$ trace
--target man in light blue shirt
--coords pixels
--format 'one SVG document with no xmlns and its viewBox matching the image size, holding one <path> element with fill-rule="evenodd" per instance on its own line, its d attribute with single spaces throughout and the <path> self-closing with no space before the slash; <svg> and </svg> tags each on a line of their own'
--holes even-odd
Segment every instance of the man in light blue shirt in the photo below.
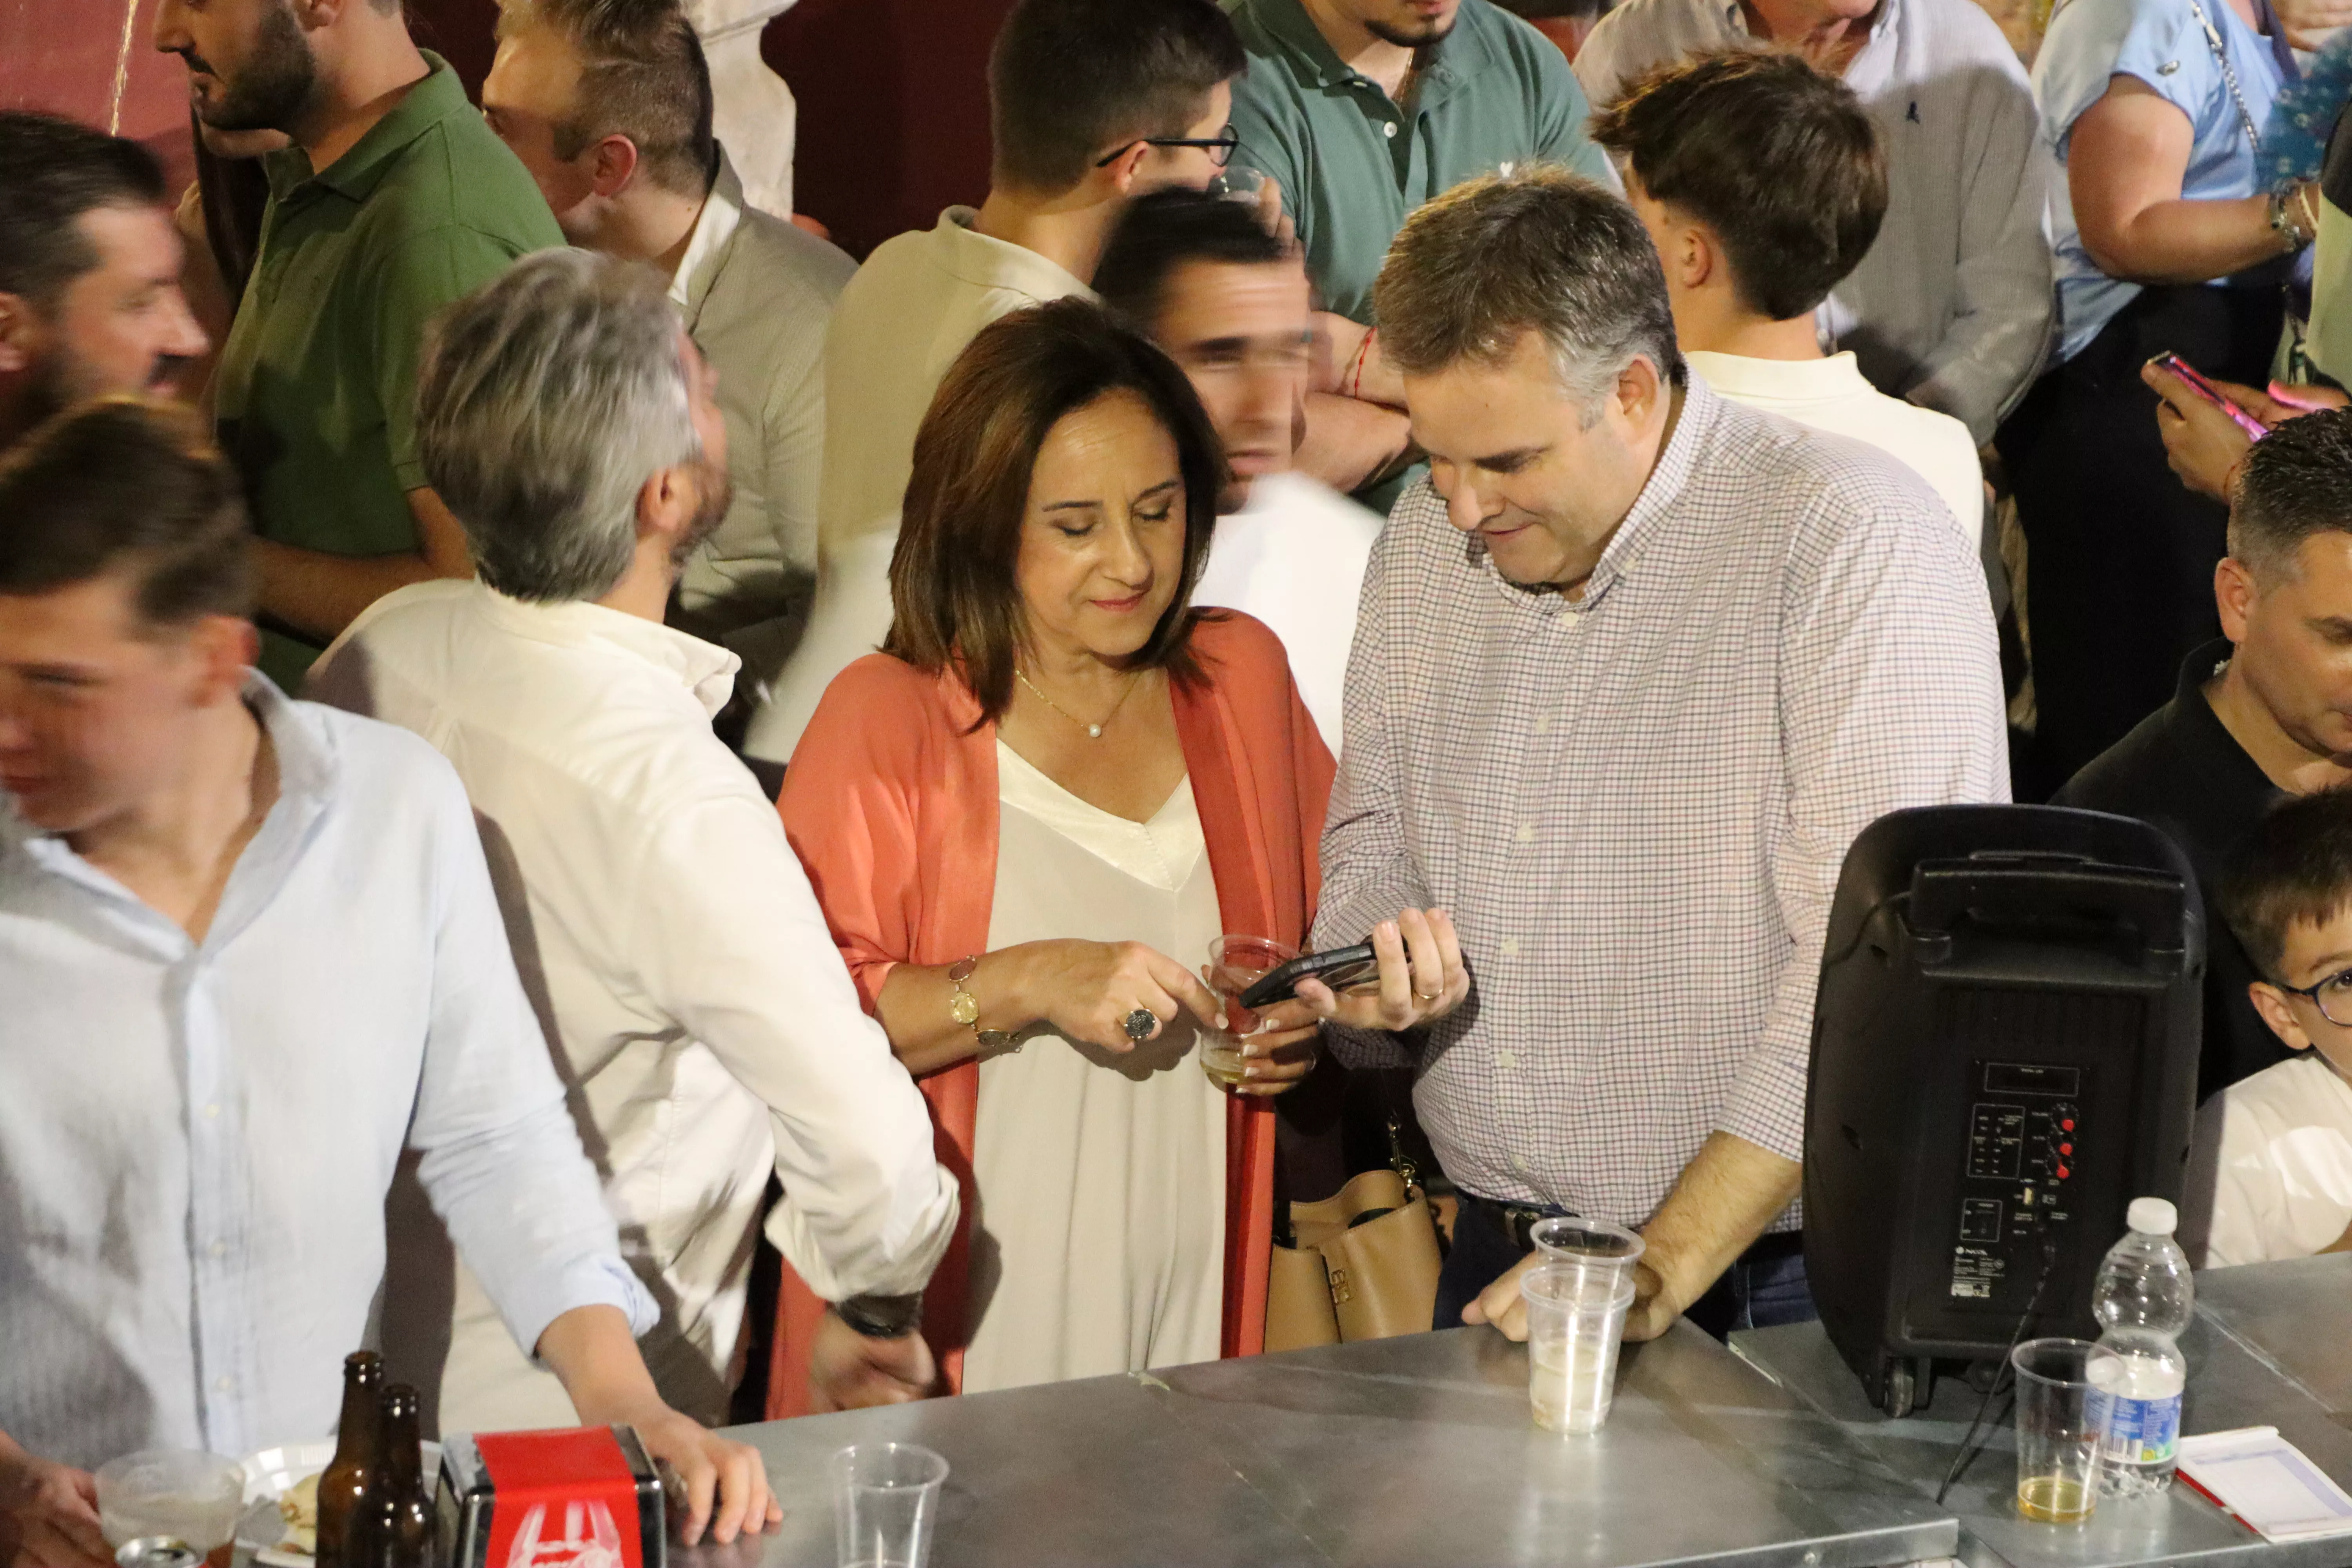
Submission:
<svg viewBox="0 0 2352 1568">
<path fill-rule="evenodd" d="M 655 1321 L 654 1304 L 625 1266 L 514 965 L 465 794 L 446 763 L 413 735 L 287 698 L 255 673 L 247 532 L 232 475 L 184 413 L 118 399 L 64 416 L 26 440 L 0 480 L 0 1548 L 51 1568 L 107 1563 L 86 1468 L 138 1447 L 202 1447 L 230 1455 L 325 1436 L 340 1406 L 341 1357 L 367 1339 L 383 1264 L 383 1198 L 404 1145 L 420 1150 L 423 1184 L 515 1335 L 562 1379 L 583 1421 L 630 1423 L 693 1487 L 686 1533 L 726 1539 L 774 1515 L 756 1453 L 715 1437 L 661 1402 L 633 1339 Z"/>
</svg>

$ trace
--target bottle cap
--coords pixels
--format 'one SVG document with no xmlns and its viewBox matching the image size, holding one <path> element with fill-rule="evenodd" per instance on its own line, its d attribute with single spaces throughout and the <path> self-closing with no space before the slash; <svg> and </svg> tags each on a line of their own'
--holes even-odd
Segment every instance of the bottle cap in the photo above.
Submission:
<svg viewBox="0 0 2352 1568">
<path fill-rule="evenodd" d="M 2177 1209 L 2171 1202 L 2158 1197 L 2141 1197 L 2133 1200 L 2127 1210 L 2126 1224 L 2132 1231 L 2148 1235 L 2169 1236 L 2175 1232 L 2178 1222 Z"/>
</svg>

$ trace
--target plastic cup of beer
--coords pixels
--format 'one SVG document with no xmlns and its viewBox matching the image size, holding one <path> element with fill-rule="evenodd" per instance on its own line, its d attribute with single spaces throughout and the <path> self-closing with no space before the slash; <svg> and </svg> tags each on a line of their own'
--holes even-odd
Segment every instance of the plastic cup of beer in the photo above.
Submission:
<svg viewBox="0 0 2352 1568">
<path fill-rule="evenodd" d="M 237 1461 L 200 1450 L 152 1448 L 121 1457 L 98 1468 L 94 1478 L 102 1532 L 110 1546 L 119 1549 L 131 1541 L 159 1537 L 179 1541 L 202 1556 L 232 1541 L 243 1508 L 246 1476 Z"/>
<path fill-rule="evenodd" d="M 832 1459 L 838 1568 L 926 1568 L 934 1538 L 940 1497 L 950 1466 L 938 1453 L 913 1444 L 883 1442 L 854 1445 L 840 1449 Z"/>
<path fill-rule="evenodd" d="M 2085 1521 L 2094 1510 L 2100 1438 L 2086 1368 L 2095 1345 L 2084 1340 L 2060 1337 L 2032 1340 L 2017 1344 L 2011 1356 L 2016 1381 L 2017 1510 L 2022 1517 L 2039 1521 L 2066 1524 Z"/>
<path fill-rule="evenodd" d="M 1562 1434 L 1581 1435 L 1599 1430 L 1609 1414 L 1624 1323 L 1635 1292 L 1630 1268 L 1588 1267 L 1576 1262 L 1545 1262 L 1528 1270 L 1520 1283 L 1527 1312 L 1530 1403 L 1536 1425 Z"/>
<path fill-rule="evenodd" d="M 1228 1027 L 1224 1030 L 1201 1030 L 1199 1057 L 1202 1068 L 1212 1081 L 1229 1090 L 1243 1081 L 1247 1059 L 1243 1053 L 1244 1037 L 1257 1028 L 1257 1015 L 1239 1005 L 1239 995 L 1268 972 L 1300 956 L 1297 949 L 1265 937 L 1227 934 L 1210 943 L 1208 973 L 1211 988 L 1223 1002 Z"/>
<path fill-rule="evenodd" d="M 1645 1239 L 1631 1230 L 1611 1223 L 1573 1216 L 1541 1219 L 1531 1227 L 1529 1237 L 1547 1262 L 1570 1263 L 1589 1268 L 1615 1271 L 1631 1279 L 1634 1266 L 1645 1250 Z"/>
</svg>

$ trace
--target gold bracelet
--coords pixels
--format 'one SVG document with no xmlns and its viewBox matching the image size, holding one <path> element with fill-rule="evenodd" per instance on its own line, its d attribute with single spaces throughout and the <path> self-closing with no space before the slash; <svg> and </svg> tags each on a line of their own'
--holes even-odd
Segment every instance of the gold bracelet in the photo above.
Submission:
<svg viewBox="0 0 2352 1568">
<path fill-rule="evenodd" d="M 979 1023 L 980 1002 L 965 984 L 974 973 L 981 955 L 974 954 L 949 968 L 947 975 L 953 988 L 949 1011 L 954 1022 L 971 1028 L 980 1047 L 984 1050 L 1020 1049 L 1022 1043 L 1017 1033 L 982 1028 Z"/>
</svg>

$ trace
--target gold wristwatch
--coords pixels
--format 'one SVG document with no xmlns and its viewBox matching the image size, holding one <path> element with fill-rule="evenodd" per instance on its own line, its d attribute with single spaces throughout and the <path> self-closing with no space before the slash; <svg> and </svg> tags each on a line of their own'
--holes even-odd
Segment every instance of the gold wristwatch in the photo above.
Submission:
<svg viewBox="0 0 2352 1568">
<path fill-rule="evenodd" d="M 980 955 L 974 954 L 950 967 L 947 975 L 954 988 L 950 1005 L 950 1017 L 957 1023 L 971 1028 L 982 1050 L 1019 1050 L 1022 1043 L 1017 1033 L 983 1028 L 979 1026 L 980 1005 L 976 996 L 966 988 L 966 983 L 975 972 Z"/>
</svg>

